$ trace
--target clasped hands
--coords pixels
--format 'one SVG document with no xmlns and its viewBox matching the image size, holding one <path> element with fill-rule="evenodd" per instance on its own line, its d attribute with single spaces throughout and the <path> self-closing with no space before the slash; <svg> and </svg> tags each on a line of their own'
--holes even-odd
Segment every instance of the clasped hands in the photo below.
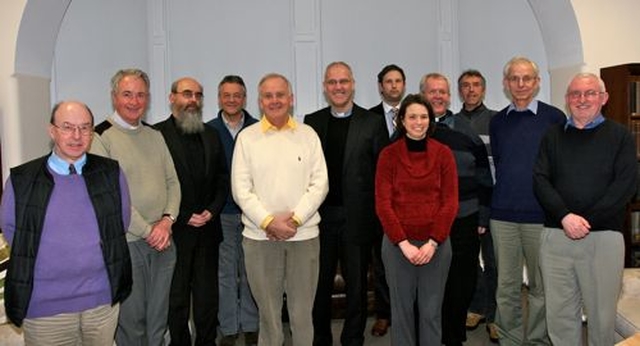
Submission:
<svg viewBox="0 0 640 346">
<path fill-rule="evenodd" d="M 561 221 L 564 232 L 567 237 L 571 239 L 576 240 L 581 239 L 587 236 L 590 232 L 591 227 L 589 222 L 583 217 L 573 213 L 569 213 L 563 217 Z"/>
<path fill-rule="evenodd" d="M 414 265 L 418 266 L 426 264 L 430 262 L 434 255 L 437 248 L 437 243 L 430 239 L 421 246 L 419 247 L 414 245 L 407 240 L 404 240 L 398 243 L 398 247 L 399 246 L 403 254 L 407 260 Z"/>
<path fill-rule="evenodd" d="M 274 241 L 283 241 L 289 239 L 294 236 L 297 232 L 298 223 L 293 219 L 294 212 L 283 212 L 272 215 L 274 216 L 272 221 L 266 226 L 265 231 L 268 239 Z"/>
</svg>

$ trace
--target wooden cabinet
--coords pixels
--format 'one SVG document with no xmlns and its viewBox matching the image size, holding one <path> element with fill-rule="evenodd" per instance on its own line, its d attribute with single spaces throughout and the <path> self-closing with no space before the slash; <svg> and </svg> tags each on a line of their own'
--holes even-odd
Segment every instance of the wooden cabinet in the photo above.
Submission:
<svg viewBox="0 0 640 346">
<path fill-rule="evenodd" d="M 599 74 L 605 83 L 609 96 L 609 100 L 603 108 L 603 113 L 606 118 L 614 120 L 627 126 L 635 137 L 636 143 L 636 154 L 640 161 L 640 63 L 632 63 L 602 68 Z M 627 219 L 623 232 L 626 246 L 625 267 L 640 267 L 640 192 L 634 201 L 629 205 Z"/>
</svg>

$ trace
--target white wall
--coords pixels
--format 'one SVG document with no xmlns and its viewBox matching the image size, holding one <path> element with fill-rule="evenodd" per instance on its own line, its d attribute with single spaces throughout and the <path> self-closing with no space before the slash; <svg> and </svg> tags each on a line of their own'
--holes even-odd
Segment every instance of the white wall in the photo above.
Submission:
<svg viewBox="0 0 640 346">
<path fill-rule="evenodd" d="M 377 101 L 374 78 L 381 66 L 394 61 L 407 70 L 409 91 L 416 91 L 419 76 L 434 69 L 444 71 L 453 79 L 463 68 L 474 67 L 481 69 L 489 80 L 487 103 L 496 109 L 506 103 L 500 84 L 502 64 L 513 54 L 528 54 L 550 73 L 551 86 L 547 86 L 544 76 L 541 98 L 545 99 L 549 90 L 553 90 L 551 100 L 560 106 L 567 79 L 579 70 L 597 71 L 602 67 L 640 60 L 640 45 L 636 44 L 640 23 L 635 17 L 640 11 L 640 2 L 633 0 L 617 0 L 604 3 L 596 0 L 482 0 L 458 0 L 404 1 L 399 4 L 381 0 L 346 2 L 331 0 L 276 0 L 266 10 L 259 0 L 225 1 L 167 0 L 13 0 L 3 2 L 0 17 L 0 134 L 3 146 L 3 172 L 45 150 L 46 136 L 43 132 L 50 107 L 47 89 L 51 78 L 51 99 L 76 98 L 86 101 L 101 116 L 111 111 L 108 93 L 108 79 L 117 68 L 135 65 L 150 72 L 154 81 L 153 99 L 159 118 L 166 116 L 166 95 L 170 81 L 182 74 L 193 73 L 204 82 L 207 93 L 207 117 L 216 112 L 215 87 L 223 73 L 241 73 L 249 80 L 250 106 L 255 109 L 255 83 L 265 69 L 253 65 L 275 60 L 273 50 L 286 46 L 289 51 L 282 61 L 294 62 L 291 68 L 300 113 L 323 104 L 319 83 L 324 65 L 334 59 L 352 60 L 358 83 L 357 101 L 368 107 Z M 277 18 L 279 25 L 289 25 L 289 31 L 270 34 L 257 24 L 266 16 Z M 260 51 L 242 44 L 255 35 L 265 39 Z M 203 41 L 192 41 L 188 29 L 206 27 Z M 577 19 L 581 34 L 571 33 L 562 39 L 554 40 L 565 34 Z M 174 46 L 177 40 L 193 43 L 179 53 Z M 189 10 L 203 4 L 216 10 L 212 13 Z M 226 51 L 238 46 L 242 48 L 238 55 L 230 56 Z M 370 43 L 357 49 L 350 43 L 355 40 Z M 270 71 L 281 65 L 279 60 L 268 66 Z M 55 62 L 51 52 L 51 45 L 56 45 Z M 185 32 L 176 37 L 174 30 Z M 182 65 L 197 70 L 183 70 Z M 190 16 L 203 18 L 195 22 Z M 174 17 L 183 12 L 187 17 Z"/>
<path fill-rule="evenodd" d="M 564 109 L 564 93 L 571 78 L 578 72 L 591 72 L 599 74 L 601 68 L 611 66 L 635 62 L 640 62 L 640 46 L 637 37 L 640 32 L 640 20 L 637 19 L 640 12 L 640 3 L 636 0 L 622 0 L 608 1 L 605 6 L 600 0 L 571 0 L 571 4 L 574 9 L 579 28 L 585 63 L 571 66 L 564 66 L 551 71 L 552 79 L 551 87 L 554 91 L 552 98 L 553 103 Z"/>
<path fill-rule="evenodd" d="M 258 114 L 256 86 L 262 75 L 269 72 L 280 72 L 294 82 L 297 116 L 326 106 L 322 93 L 321 83 L 324 67 L 332 61 L 343 60 L 352 66 L 356 81 L 356 102 L 365 108 L 379 103 L 376 75 L 385 64 L 396 63 L 406 70 L 408 92 L 418 92 L 419 79 L 428 72 L 444 72 L 453 81 L 452 110 L 460 109 L 455 83 L 458 75 L 465 68 L 479 68 L 489 79 L 488 105 L 499 109 L 508 102 L 502 93 L 501 78 L 503 64 L 514 55 L 527 55 L 538 62 L 546 72 L 546 56 L 540 32 L 527 0 L 489 0 L 479 3 L 474 0 L 405 0 L 400 4 L 382 0 L 275 0 L 267 2 L 259 0 L 227 1 L 190 0 L 186 1 L 142 0 L 72 1 L 60 29 L 55 52 L 54 99 L 78 98 L 88 103 L 99 120 L 111 112 L 108 79 L 120 67 L 137 66 L 149 72 L 152 82 L 152 107 L 146 120 L 153 122 L 163 119 L 169 112 L 166 99 L 171 81 L 181 76 L 190 75 L 200 80 L 205 88 L 205 119 L 213 117 L 218 110 L 216 95 L 218 81 L 226 74 L 240 74 L 248 86 L 248 108 L 254 115 Z M 548 99 L 547 78 L 543 78 L 542 99 Z M 503 10 L 511 15 L 496 18 Z"/>
<path fill-rule="evenodd" d="M 604 2 L 596 0 L 570 0 L 573 5 L 581 32 L 584 50 L 585 71 L 599 73 L 600 68 L 634 62 L 640 62 L 640 42 L 638 38 L 640 31 L 640 1 L 634 0 L 617 0 Z"/>
</svg>

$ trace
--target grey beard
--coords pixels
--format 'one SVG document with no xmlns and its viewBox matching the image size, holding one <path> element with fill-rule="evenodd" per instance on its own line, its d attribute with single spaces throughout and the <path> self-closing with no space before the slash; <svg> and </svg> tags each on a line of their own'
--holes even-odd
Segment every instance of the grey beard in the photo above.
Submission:
<svg viewBox="0 0 640 346">
<path fill-rule="evenodd" d="M 177 127 L 185 134 L 192 134 L 199 133 L 204 131 L 204 124 L 202 121 L 202 111 L 198 110 L 192 111 L 186 110 L 179 112 L 179 116 L 175 117 Z"/>
</svg>

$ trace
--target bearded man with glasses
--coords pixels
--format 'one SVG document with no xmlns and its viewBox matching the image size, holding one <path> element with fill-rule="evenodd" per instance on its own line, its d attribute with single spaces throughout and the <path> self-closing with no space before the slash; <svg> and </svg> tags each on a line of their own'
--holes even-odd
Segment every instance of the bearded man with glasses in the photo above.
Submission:
<svg viewBox="0 0 640 346">
<path fill-rule="evenodd" d="M 199 82 L 192 78 L 186 77 L 179 79 L 172 84 L 169 97 L 172 113 L 168 118 L 154 126 L 160 130 L 169 148 L 180 183 L 181 195 L 180 213 L 173 227 L 173 238 L 178 253 L 171 288 L 169 303 L 169 328 L 171 339 L 171 345 L 192 345 L 189 321 L 192 305 L 196 345 L 214 345 L 216 338 L 218 303 L 218 251 L 222 236 L 220 213 L 225 203 L 229 187 L 229 179 L 222 144 L 216 131 L 202 123 L 203 89 Z"/>
</svg>

